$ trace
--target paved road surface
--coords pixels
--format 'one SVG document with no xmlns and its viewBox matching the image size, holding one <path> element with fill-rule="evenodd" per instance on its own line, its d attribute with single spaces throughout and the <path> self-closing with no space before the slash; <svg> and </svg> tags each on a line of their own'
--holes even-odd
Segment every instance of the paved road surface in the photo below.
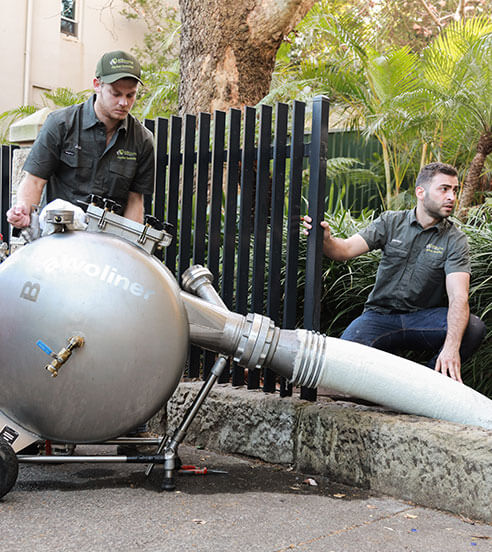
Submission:
<svg viewBox="0 0 492 552">
<path fill-rule="evenodd" d="M 143 466 L 134 464 L 95 464 L 21 465 L 17 484 L 7 496 L 0 500 L 0 550 L 11 552 L 31 550 L 37 552 L 51 551 L 104 552 L 108 551 L 289 552 L 398 552 L 402 551 L 427 552 L 492 552 L 492 526 L 386 497 L 375 496 L 365 491 L 333 483 L 314 475 L 316 487 L 304 482 L 308 477 L 282 467 L 269 465 L 253 460 L 222 455 L 181 445 L 180 456 L 183 462 L 227 471 L 228 475 L 179 476 L 177 491 L 158 493 L 160 470 L 156 470 L 148 481 L 143 474 Z M 78 446 L 77 454 L 94 452 L 95 447 Z M 114 447 L 103 449 L 113 453 Z"/>
</svg>

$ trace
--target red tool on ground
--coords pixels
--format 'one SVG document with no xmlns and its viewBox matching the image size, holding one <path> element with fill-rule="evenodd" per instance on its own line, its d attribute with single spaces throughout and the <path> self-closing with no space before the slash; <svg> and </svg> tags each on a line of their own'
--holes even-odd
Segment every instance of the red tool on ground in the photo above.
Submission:
<svg viewBox="0 0 492 552">
<path fill-rule="evenodd" d="M 206 467 L 199 468 L 194 465 L 181 465 L 178 472 L 180 474 L 200 475 L 213 474 L 228 474 L 228 472 L 220 470 L 209 469 Z"/>
</svg>

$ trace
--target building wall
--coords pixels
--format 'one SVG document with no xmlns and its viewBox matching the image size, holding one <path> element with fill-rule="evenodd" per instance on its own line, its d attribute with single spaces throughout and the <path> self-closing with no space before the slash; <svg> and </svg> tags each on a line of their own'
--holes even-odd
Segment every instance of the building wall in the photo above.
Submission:
<svg viewBox="0 0 492 552">
<path fill-rule="evenodd" d="M 143 21 L 127 19 L 119 13 L 124 5 L 123 0 L 77 0 L 78 37 L 72 37 L 60 32 L 61 0 L 0 0 L 0 76 L 2 92 L 0 96 L 0 112 L 16 108 L 24 104 L 34 104 L 42 106 L 42 91 L 63 87 L 78 91 L 92 87 L 92 79 L 98 58 L 106 51 L 121 49 L 129 51 L 133 47 L 141 43 L 146 30 Z"/>
</svg>

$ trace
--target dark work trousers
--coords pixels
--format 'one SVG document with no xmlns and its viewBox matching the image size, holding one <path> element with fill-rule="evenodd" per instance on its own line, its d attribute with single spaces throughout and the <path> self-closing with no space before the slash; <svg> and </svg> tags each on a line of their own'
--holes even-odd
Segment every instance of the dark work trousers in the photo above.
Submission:
<svg viewBox="0 0 492 552">
<path fill-rule="evenodd" d="M 448 309 L 444 307 L 438 307 L 410 313 L 396 314 L 384 314 L 370 310 L 366 311 L 352 322 L 342 334 L 341 339 L 356 342 L 395 354 L 403 350 L 422 352 L 428 351 L 431 358 L 427 366 L 434 368 L 436 360 L 445 340 L 447 329 L 447 317 Z M 478 348 L 486 333 L 485 324 L 476 316 L 471 313 L 469 322 L 464 334 L 460 349 L 461 362 L 464 363 Z"/>
</svg>

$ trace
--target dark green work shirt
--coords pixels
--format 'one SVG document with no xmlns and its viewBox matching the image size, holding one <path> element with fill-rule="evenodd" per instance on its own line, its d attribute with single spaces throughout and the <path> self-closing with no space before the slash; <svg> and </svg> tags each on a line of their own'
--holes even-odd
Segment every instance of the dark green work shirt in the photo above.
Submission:
<svg viewBox="0 0 492 552">
<path fill-rule="evenodd" d="M 469 250 L 466 236 L 459 230 L 448 219 L 444 219 L 434 226 L 423 229 L 415 217 L 415 209 L 406 211 L 386 211 L 366 228 L 359 233 L 371 250 L 382 249 L 382 257 L 377 273 L 375 285 L 366 303 L 365 308 L 385 313 L 394 312 L 412 312 L 423 309 L 446 305 L 445 296 L 445 275 L 455 272 L 470 272 Z"/>
<path fill-rule="evenodd" d="M 48 180 L 46 191 L 46 201 L 51 201 L 57 197 L 76 204 L 78 200 L 87 202 L 92 193 L 115 201 L 125 208 L 130 191 L 142 194 L 153 193 L 154 181 L 154 157 L 153 138 L 151 132 L 132 116 L 128 115 L 122 122 L 106 147 L 106 129 L 103 123 L 97 119 L 94 109 L 95 95 L 86 102 L 55 111 L 48 116 L 40 132 L 24 165 L 24 170 L 38 177 Z"/>
</svg>

